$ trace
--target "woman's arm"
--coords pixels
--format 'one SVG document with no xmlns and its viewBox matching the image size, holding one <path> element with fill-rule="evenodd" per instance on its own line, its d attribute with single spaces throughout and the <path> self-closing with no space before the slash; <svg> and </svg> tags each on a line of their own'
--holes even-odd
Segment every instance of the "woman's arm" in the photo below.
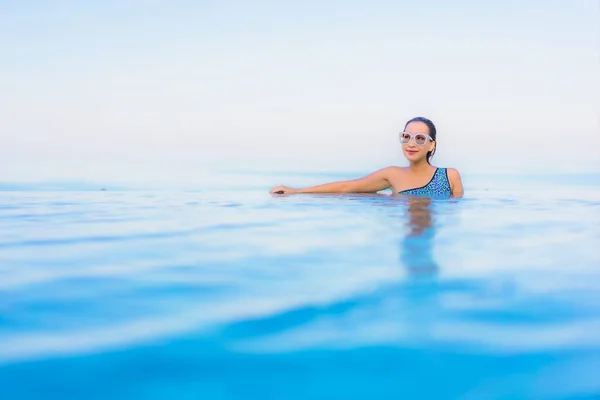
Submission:
<svg viewBox="0 0 600 400">
<path fill-rule="evenodd" d="M 459 173 L 456 169 L 452 168 L 447 168 L 448 179 L 451 187 L 452 197 L 463 197 L 464 191 L 461 178 Z"/>
<path fill-rule="evenodd" d="M 270 190 L 270 194 L 284 194 L 307 193 L 374 193 L 389 188 L 390 184 L 388 179 L 390 167 L 387 167 L 372 173 L 364 177 L 352 180 L 333 182 L 315 186 L 299 189 L 295 189 L 284 186 L 279 186 L 275 187 Z"/>
</svg>

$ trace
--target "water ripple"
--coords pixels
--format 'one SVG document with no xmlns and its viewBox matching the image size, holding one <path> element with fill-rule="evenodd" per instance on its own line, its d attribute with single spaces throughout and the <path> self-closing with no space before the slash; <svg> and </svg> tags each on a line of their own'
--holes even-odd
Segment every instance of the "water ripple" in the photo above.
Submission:
<svg viewBox="0 0 600 400">
<path fill-rule="evenodd" d="M 258 383 L 271 376 L 273 382 L 294 380 L 293 365 L 318 382 L 330 367 L 343 372 L 336 379 L 351 383 L 359 377 L 390 386 L 392 369 L 412 383 L 423 376 L 420 370 L 400 368 L 410 360 L 423 363 L 417 354 L 427 354 L 429 372 L 466 385 L 474 373 L 489 374 L 525 387 L 538 398 L 552 398 L 541 386 L 531 387 L 538 373 L 550 378 L 574 366 L 585 369 L 567 383 L 553 382 L 552 390 L 568 395 L 600 391 L 588 377 L 600 366 L 600 304 L 595 300 L 600 286 L 600 218 L 597 213 L 600 202 L 589 192 L 577 200 L 572 190 L 566 197 L 512 191 L 509 197 L 499 190 L 480 191 L 469 198 L 447 201 L 364 195 L 271 197 L 264 191 L 209 192 L 0 193 L 0 383 L 11 393 L 23 393 L 18 383 L 80 368 L 90 377 L 105 373 L 107 381 L 120 382 L 114 371 L 124 366 L 133 358 L 150 363 L 176 356 L 180 373 L 227 386 L 249 373 L 271 371 L 254 377 Z M 234 368 L 209 378 L 207 373 L 220 365 Z M 491 391 L 486 385 L 472 388 L 471 396 Z M 386 366 L 376 373 L 365 365 Z M 174 377 L 165 372 L 160 375 L 173 384 Z M 457 368 L 468 368 L 468 374 L 452 373 Z M 522 369 L 512 373 L 507 360 Z M 69 374 L 57 374 L 72 385 Z M 152 383 L 140 377 L 144 388 Z M 107 388 L 98 392 L 111 398 Z M 491 366 L 503 364 L 501 372 Z"/>
</svg>

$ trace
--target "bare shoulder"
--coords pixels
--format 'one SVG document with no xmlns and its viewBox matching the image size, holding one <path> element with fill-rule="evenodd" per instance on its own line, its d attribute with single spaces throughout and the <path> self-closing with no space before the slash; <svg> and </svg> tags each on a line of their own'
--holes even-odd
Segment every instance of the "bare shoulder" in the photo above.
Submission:
<svg viewBox="0 0 600 400">
<path fill-rule="evenodd" d="M 454 168 L 446 168 L 448 176 L 449 179 L 454 180 L 460 180 L 460 174 L 458 170 Z"/>
<path fill-rule="evenodd" d="M 386 171 L 386 173 L 392 176 L 397 176 L 402 175 L 406 173 L 406 168 L 397 166 L 389 166 L 382 169 Z"/>
<path fill-rule="evenodd" d="M 377 176 L 383 178 L 387 178 L 395 176 L 402 173 L 402 168 L 400 167 L 392 166 L 388 166 L 377 170 L 371 173 L 369 176 Z"/>
<path fill-rule="evenodd" d="M 464 190 L 460 174 L 457 169 L 453 168 L 447 168 L 447 175 L 449 183 L 451 187 L 452 197 L 462 197 L 464 193 Z"/>
</svg>

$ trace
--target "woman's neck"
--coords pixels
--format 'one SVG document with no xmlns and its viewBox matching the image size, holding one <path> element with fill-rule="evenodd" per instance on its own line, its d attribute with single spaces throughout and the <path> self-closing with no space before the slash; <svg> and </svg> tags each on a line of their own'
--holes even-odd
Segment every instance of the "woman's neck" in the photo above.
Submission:
<svg viewBox="0 0 600 400">
<path fill-rule="evenodd" d="M 412 172 L 416 174 L 420 174 L 428 172 L 432 167 L 428 162 L 424 160 L 425 161 L 414 163 L 410 163 L 409 168 Z"/>
</svg>

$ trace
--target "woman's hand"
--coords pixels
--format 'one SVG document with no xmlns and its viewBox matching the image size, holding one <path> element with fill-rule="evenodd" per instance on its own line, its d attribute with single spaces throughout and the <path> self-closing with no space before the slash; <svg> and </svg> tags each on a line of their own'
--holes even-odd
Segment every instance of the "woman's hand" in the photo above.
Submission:
<svg viewBox="0 0 600 400">
<path fill-rule="evenodd" d="M 298 190 L 296 189 L 290 188 L 286 186 L 281 185 L 275 187 L 270 190 L 270 194 L 291 194 L 298 193 Z"/>
</svg>

